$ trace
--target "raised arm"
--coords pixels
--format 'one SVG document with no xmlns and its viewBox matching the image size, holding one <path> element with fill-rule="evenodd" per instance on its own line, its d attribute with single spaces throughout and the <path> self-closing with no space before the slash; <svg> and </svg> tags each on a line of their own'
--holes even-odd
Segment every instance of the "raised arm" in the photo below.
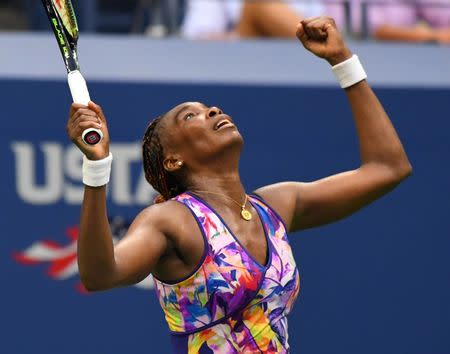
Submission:
<svg viewBox="0 0 450 354">
<path fill-rule="evenodd" d="M 78 244 L 78 264 L 82 283 L 89 290 L 102 290 L 138 282 L 147 276 L 164 253 L 167 246 L 167 241 L 163 231 L 154 225 L 164 225 L 163 214 L 158 207 L 152 207 L 145 210 L 136 218 L 122 241 L 114 247 L 107 215 L 106 198 L 106 185 L 96 186 L 95 187 L 86 185 L 82 206 Z M 88 107 L 77 104 L 72 105 L 67 126 L 68 135 L 90 161 L 99 161 L 109 156 L 109 137 L 105 117 L 100 107 L 91 102 Z M 102 130 L 104 135 L 102 142 L 95 146 L 90 146 L 82 143 L 81 136 L 83 130 L 90 127 Z"/>
<path fill-rule="evenodd" d="M 390 120 L 379 101 L 365 80 L 363 80 L 345 89 L 352 111 L 359 140 L 361 163 L 360 167 L 354 170 L 335 175 L 309 183 L 293 182 L 280 183 L 261 188 L 256 192 L 264 198 L 277 210 L 288 226 L 291 231 L 309 228 L 326 224 L 346 217 L 390 191 L 403 180 L 411 174 L 412 169 L 398 136 Z M 327 17 L 323 17 L 304 21 L 299 25 L 297 35 L 305 48 L 334 65 L 344 61 L 352 56 L 351 52 L 346 46 L 337 30 L 333 20 Z"/>
</svg>

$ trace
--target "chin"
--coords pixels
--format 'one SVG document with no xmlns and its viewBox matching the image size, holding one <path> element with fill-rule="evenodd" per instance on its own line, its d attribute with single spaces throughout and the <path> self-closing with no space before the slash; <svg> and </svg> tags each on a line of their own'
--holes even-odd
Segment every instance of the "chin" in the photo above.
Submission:
<svg viewBox="0 0 450 354">
<path fill-rule="evenodd" d="M 233 131 L 229 132 L 229 143 L 232 144 L 238 144 L 243 145 L 244 141 L 243 137 L 237 129 L 233 129 Z"/>
<path fill-rule="evenodd" d="M 244 143 L 244 139 L 237 129 L 232 130 L 234 131 L 228 131 L 221 138 L 216 140 L 216 144 L 217 150 L 215 149 L 219 155 L 225 154 L 228 155 L 229 153 L 234 154 L 238 153 L 239 154 L 242 149 Z"/>
</svg>

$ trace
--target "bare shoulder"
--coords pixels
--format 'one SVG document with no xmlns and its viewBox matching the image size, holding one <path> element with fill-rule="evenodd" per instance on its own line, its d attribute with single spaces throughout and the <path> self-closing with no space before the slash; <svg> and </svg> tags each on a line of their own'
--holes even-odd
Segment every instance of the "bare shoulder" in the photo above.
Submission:
<svg viewBox="0 0 450 354">
<path fill-rule="evenodd" d="M 259 196 L 278 213 L 289 228 L 293 219 L 297 200 L 298 191 L 301 187 L 302 183 L 298 182 L 281 182 L 274 184 L 264 186 L 255 190 L 255 194 Z"/>
<path fill-rule="evenodd" d="M 176 201 L 168 201 L 163 203 L 150 206 L 142 211 L 137 217 L 130 228 L 128 235 L 132 238 L 142 240 L 134 250 L 133 254 L 130 253 L 130 257 L 135 257 L 136 251 L 142 254 L 141 259 L 150 259 L 152 255 L 151 252 L 156 255 L 154 262 L 144 268 L 151 271 L 158 278 L 172 281 L 183 277 L 190 272 L 200 260 L 204 250 L 204 241 L 198 224 L 188 207 L 181 203 Z"/>
<path fill-rule="evenodd" d="M 185 225 L 188 221 L 189 213 L 184 206 L 177 202 L 169 201 L 164 203 L 147 207 L 139 213 L 131 225 L 126 234 L 114 247 L 114 254 L 118 271 L 116 283 L 122 285 L 133 284 L 141 280 L 151 272 L 158 274 L 166 274 L 161 269 L 171 274 L 171 270 L 175 269 L 174 264 L 179 265 L 180 261 L 179 254 L 184 254 L 183 249 L 179 247 L 180 243 L 186 238 L 187 230 L 191 231 L 194 226 L 189 225 Z"/>
<path fill-rule="evenodd" d="M 173 237 L 184 223 L 187 220 L 191 217 L 190 213 L 187 208 L 180 203 L 175 201 L 168 201 L 166 202 L 152 205 L 142 210 L 136 217 L 131 227 L 147 227 L 159 232 L 167 236 Z"/>
<path fill-rule="evenodd" d="M 186 238 L 186 234 L 194 229 L 193 219 L 188 209 L 180 203 L 175 201 L 168 201 L 163 203 L 152 205 L 142 210 L 136 217 L 130 226 L 125 236 L 114 249 L 120 252 L 129 252 L 125 250 L 131 249 L 135 252 L 141 252 L 145 249 L 158 255 L 158 258 L 162 256 L 166 256 L 172 253 L 180 243 L 182 239 Z"/>
</svg>

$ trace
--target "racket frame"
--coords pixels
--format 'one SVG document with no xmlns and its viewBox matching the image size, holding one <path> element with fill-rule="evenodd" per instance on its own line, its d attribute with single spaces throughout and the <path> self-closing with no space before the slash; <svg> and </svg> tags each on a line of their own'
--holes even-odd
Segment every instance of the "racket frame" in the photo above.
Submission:
<svg viewBox="0 0 450 354">
<path fill-rule="evenodd" d="M 89 92 L 87 88 L 86 82 L 80 71 L 80 67 L 78 59 L 77 47 L 78 37 L 78 27 L 76 21 L 75 14 L 73 13 L 73 19 L 75 26 L 74 30 L 75 36 L 72 36 L 63 24 L 60 15 L 55 7 L 53 0 L 42 0 L 45 9 L 60 50 L 68 75 L 68 82 L 72 97 L 74 102 L 83 104 L 87 106 L 90 100 Z M 82 136 L 83 142 L 89 145 L 97 145 L 103 138 L 103 134 L 101 130 L 93 128 L 89 128 L 83 131 Z M 72 9 L 73 11 L 73 6 L 70 0 L 65 0 Z"/>
<path fill-rule="evenodd" d="M 76 70 L 80 70 L 79 61 L 78 63 L 77 46 L 78 36 L 74 37 L 66 30 L 56 9 L 54 5 L 52 0 L 41 0 L 46 10 L 47 15 L 51 24 L 51 27 L 56 38 L 65 65 L 68 73 Z"/>
</svg>

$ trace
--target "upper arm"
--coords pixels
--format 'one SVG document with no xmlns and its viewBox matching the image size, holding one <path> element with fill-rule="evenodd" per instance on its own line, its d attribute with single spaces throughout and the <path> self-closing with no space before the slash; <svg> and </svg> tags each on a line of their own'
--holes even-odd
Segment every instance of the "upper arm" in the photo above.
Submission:
<svg viewBox="0 0 450 354">
<path fill-rule="evenodd" d="M 164 231 L 166 221 L 165 220 L 160 206 L 152 206 L 141 212 L 135 219 L 124 237 L 115 246 L 114 251 L 116 267 L 116 285 L 122 286 L 136 283 L 144 279 L 154 268 L 158 263 L 161 257 L 167 252 L 168 244 L 168 240 Z"/>
<path fill-rule="evenodd" d="M 256 191 L 260 195 L 280 214 L 290 231 L 295 231 L 327 224 L 341 219 L 355 212 L 383 195 L 395 187 L 405 176 L 400 176 L 390 169 L 382 165 L 372 164 L 366 164 L 357 169 L 338 174 L 311 182 L 306 183 L 298 182 L 285 182 L 263 187 Z"/>
<path fill-rule="evenodd" d="M 295 37 L 295 29 L 297 25 L 304 17 L 303 15 L 296 11 L 287 4 L 283 2 L 266 1 L 260 2 L 256 1 L 244 2 L 244 4 L 241 19 L 241 30 L 248 26 L 252 28 L 252 32 L 261 35 L 276 37 Z"/>
</svg>

